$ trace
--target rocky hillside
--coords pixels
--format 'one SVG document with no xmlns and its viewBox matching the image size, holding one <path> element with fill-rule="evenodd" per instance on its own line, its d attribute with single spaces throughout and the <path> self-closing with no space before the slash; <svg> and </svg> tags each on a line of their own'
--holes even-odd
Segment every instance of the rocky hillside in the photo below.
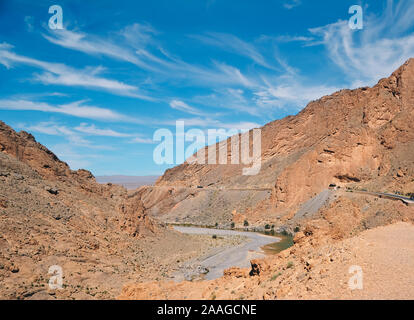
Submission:
<svg viewBox="0 0 414 320">
<path fill-rule="evenodd" d="M 410 59 L 388 78 L 382 79 L 372 88 L 367 87 L 354 90 L 343 90 L 309 103 L 299 114 L 272 122 L 262 127 L 262 164 L 260 174 L 253 176 L 242 176 L 242 165 L 202 165 L 185 163 L 169 170 L 158 180 L 155 187 L 148 188 L 140 197 L 150 213 L 166 221 L 208 224 L 236 222 L 241 223 L 246 219 L 253 224 L 269 223 L 283 225 L 309 200 L 318 201 L 331 183 L 342 187 L 359 188 L 376 191 L 400 192 L 404 194 L 414 191 L 414 108 L 414 59 Z M 239 190 L 244 188 L 253 190 Z"/>
<path fill-rule="evenodd" d="M 294 245 L 278 254 L 251 261 L 251 269 L 229 268 L 222 278 L 210 281 L 172 283 L 174 282 L 138 283 L 125 286 L 119 298 L 124 299 L 386 299 L 413 299 L 413 264 L 414 206 L 402 202 L 359 191 L 366 190 L 408 194 L 414 192 L 414 62 L 412 58 L 389 77 L 381 80 L 374 87 L 341 91 L 312 102 L 296 116 L 272 122 L 262 128 L 262 171 L 256 176 L 241 176 L 241 167 L 184 164 L 167 171 L 154 188 L 149 188 L 142 192 L 141 199 L 149 204 L 157 198 L 162 201 L 149 207 L 149 212 L 166 220 L 193 221 L 202 223 L 232 219 L 240 224 L 245 220 L 258 225 L 269 223 L 286 228 L 295 233 Z M 363 289 L 351 290 L 348 284 L 351 266 L 359 266 L 363 274 Z M 270 189 L 269 195 L 263 199 L 255 198 L 264 186 Z M 342 188 L 334 190 L 326 190 L 331 183 Z M 224 208 L 213 216 L 211 208 Z M 234 190 L 257 187 L 256 191 Z"/>
<path fill-rule="evenodd" d="M 37 142 L 32 135 L 25 132 L 16 132 L 1 121 L 0 124 L 0 299 L 97 299 L 116 298 L 125 282 L 146 280 L 167 277 L 173 273 L 178 261 L 184 261 L 204 252 L 220 242 L 210 243 L 208 239 L 178 234 L 154 222 L 144 211 L 142 204 L 139 200 L 140 191 L 130 192 L 119 186 L 98 184 L 90 172 L 85 170 L 71 171 L 67 164 L 61 161 L 49 150 Z M 63 273 L 63 290 L 51 290 L 47 284 L 52 274 L 48 274 L 49 268 L 54 265 L 61 266 Z"/>
</svg>

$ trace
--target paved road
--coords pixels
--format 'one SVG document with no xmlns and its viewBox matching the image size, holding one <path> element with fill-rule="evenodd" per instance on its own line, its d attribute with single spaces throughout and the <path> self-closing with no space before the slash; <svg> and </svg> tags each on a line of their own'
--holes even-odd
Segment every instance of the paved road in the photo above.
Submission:
<svg viewBox="0 0 414 320">
<path fill-rule="evenodd" d="M 250 260 L 252 259 L 264 257 L 264 252 L 260 249 L 265 245 L 280 241 L 280 238 L 274 237 L 252 232 L 247 232 L 228 230 L 203 228 L 174 226 L 174 229 L 182 233 L 195 234 L 202 234 L 222 236 L 243 236 L 249 238 L 249 241 L 235 247 L 224 248 L 208 257 L 204 257 L 199 263 L 202 267 L 206 267 L 209 271 L 206 275 L 205 279 L 210 280 L 218 278 L 222 276 L 225 269 L 232 267 L 238 267 L 245 268 L 250 267 Z"/>
<path fill-rule="evenodd" d="M 168 189 L 175 188 L 180 189 L 184 188 L 189 190 L 198 191 L 250 191 L 267 191 L 272 192 L 273 188 L 267 187 L 268 186 L 263 187 L 259 186 L 245 187 L 236 187 L 232 188 L 224 187 L 209 187 L 207 186 L 202 188 L 192 187 L 171 186 L 162 185 L 160 186 L 148 186 L 148 187 L 156 189 Z"/>
<path fill-rule="evenodd" d="M 385 197 L 393 199 L 400 200 L 407 204 L 414 204 L 414 200 L 400 195 L 385 193 L 377 192 L 359 191 L 358 192 L 372 195 L 381 197 Z"/>
</svg>

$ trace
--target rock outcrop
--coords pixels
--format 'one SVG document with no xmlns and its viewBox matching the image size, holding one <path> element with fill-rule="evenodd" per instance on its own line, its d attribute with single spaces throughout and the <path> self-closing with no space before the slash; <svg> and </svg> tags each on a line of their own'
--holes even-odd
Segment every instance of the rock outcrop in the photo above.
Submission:
<svg viewBox="0 0 414 320">
<path fill-rule="evenodd" d="M 414 111 L 413 107 L 414 91 L 414 59 L 410 59 L 388 78 L 382 79 L 372 88 L 365 87 L 353 90 L 343 90 L 309 103 L 303 110 L 296 115 L 272 122 L 262 127 L 262 163 L 260 173 L 254 176 L 242 176 L 242 165 L 205 165 L 185 163 L 166 171 L 153 188 L 149 188 L 143 198 L 144 203 L 158 202 L 155 206 L 150 206 L 149 212 L 166 220 L 200 224 L 229 223 L 235 213 L 254 223 L 268 223 L 282 224 L 293 217 L 302 204 L 327 189 L 331 183 L 341 187 L 357 187 L 375 191 L 397 191 L 404 194 L 414 191 Z M 252 188 L 257 190 L 231 191 L 238 188 Z M 227 156 L 231 157 L 230 147 Z M 260 189 L 268 187 L 269 191 Z"/>
<path fill-rule="evenodd" d="M 380 80 L 375 87 L 341 91 L 312 102 L 297 115 L 269 123 L 262 128 L 262 169 L 257 176 L 243 177 L 239 167 L 183 164 L 166 172 L 157 183 L 158 188 L 170 188 L 170 195 L 163 195 L 165 216 L 181 217 L 175 212 L 192 206 L 180 203 L 199 200 L 203 192 L 192 187 L 199 185 L 205 188 L 217 186 L 216 192 L 224 192 L 228 189 L 239 187 L 268 186 L 272 191 L 270 196 L 241 212 L 234 207 L 236 203 L 226 202 L 227 206 L 233 207 L 233 217 L 261 224 L 268 222 L 294 231 L 294 245 L 276 255 L 251 261 L 251 269 L 229 268 L 222 278 L 210 281 L 174 283 L 170 282 L 129 284 L 125 286 L 119 299 L 269 299 L 413 299 L 413 241 L 414 207 L 398 200 L 387 199 L 374 194 L 357 192 L 362 189 L 405 194 L 413 193 L 414 186 L 414 59 L 410 59 L 388 78 Z M 356 267 L 363 273 L 363 290 L 353 290 L 348 283 Z M 191 198 L 182 196 L 191 192 Z"/>
<path fill-rule="evenodd" d="M 17 132 L 0 121 L 0 298 L 29 298 L 33 296 L 39 298 L 50 297 L 46 280 L 48 268 L 53 265 L 62 266 L 66 279 L 66 283 L 71 286 L 68 290 L 58 291 L 64 297 L 81 297 L 88 298 L 84 285 L 96 283 L 95 295 L 105 298 L 114 297 L 114 285 L 97 281 L 97 273 L 104 272 L 114 281 L 119 280 L 118 288 L 127 279 L 125 274 L 137 273 L 143 260 L 139 253 L 143 251 L 139 239 L 146 237 L 153 238 L 158 231 L 162 236 L 163 229 L 147 216 L 139 200 L 128 194 L 127 190 L 118 186 L 97 184 L 91 172 L 84 170 L 71 171 L 67 164 L 61 161 L 49 150 L 37 142 L 31 134 L 24 132 Z"/>
</svg>

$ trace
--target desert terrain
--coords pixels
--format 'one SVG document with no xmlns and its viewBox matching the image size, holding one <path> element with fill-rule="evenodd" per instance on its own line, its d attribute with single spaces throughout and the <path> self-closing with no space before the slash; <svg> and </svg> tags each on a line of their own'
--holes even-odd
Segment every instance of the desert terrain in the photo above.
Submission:
<svg viewBox="0 0 414 320">
<path fill-rule="evenodd" d="M 85 170 L 73 171 L 27 132 L 16 132 L 4 123 L 0 124 L 0 298 L 7 299 L 341 299 L 414 299 L 414 207 L 409 200 L 414 191 L 414 62 L 412 58 L 387 78 L 379 80 L 378 85 L 351 90 L 343 90 L 310 103 L 296 115 L 272 122 L 262 127 L 262 166 L 258 175 L 246 176 L 241 175 L 242 165 L 202 165 L 185 163 L 168 170 L 152 185 L 130 190 L 118 185 L 97 183 L 92 174 Z M 249 240 L 242 236 L 181 233 L 170 225 L 178 224 L 229 229 L 254 229 L 266 232 L 291 234 L 295 244 L 277 254 L 250 257 L 250 267 L 237 266 L 238 261 L 215 279 L 197 276 L 192 269 L 200 267 L 194 261 L 234 248 L 246 246 Z M 64 271 L 64 289 L 52 290 L 47 286 L 48 268 L 52 265 L 60 265 Z M 350 266 L 359 266 L 363 274 L 363 288 L 352 290 L 348 286 Z M 189 268 L 188 272 L 177 281 L 177 272 Z M 394 194 L 404 199 L 384 197 L 378 193 Z"/>
<path fill-rule="evenodd" d="M 241 176 L 241 166 L 197 165 L 186 163 L 166 171 L 153 187 L 143 189 L 141 199 L 147 208 L 148 214 L 163 221 L 192 222 L 196 224 L 216 224 L 227 226 L 232 222 L 241 228 L 247 221 L 250 226 L 262 227 L 272 225 L 276 231 L 294 234 L 294 245 L 277 255 L 251 261 L 251 268 L 229 268 L 224 273 L 224 277 L 217 280 L 179 283 L 165 282 L 132 283 L 124 287 L 120 299 L 349 299 L 413 299 L 413 234 L 414 208 L 411 199 L 414 186 L 414 112 L 412 107 L 414 100 L 414 60 L 410 59 L 389 77 L 382 79 L 372 88 L 366 87 L 354 90 L 343 90 L 309 103 L 298 115 L 269 123 L 262 128 L 262 168 L 257 176 Z M 357 265 L 362 271 L 364 285 L 362 289 L 351 290 L 347 282 L 352 276 L 348 269 Z M 383 194 L 395 194 L 394 198 L 384 197 Z"/>
</svg>

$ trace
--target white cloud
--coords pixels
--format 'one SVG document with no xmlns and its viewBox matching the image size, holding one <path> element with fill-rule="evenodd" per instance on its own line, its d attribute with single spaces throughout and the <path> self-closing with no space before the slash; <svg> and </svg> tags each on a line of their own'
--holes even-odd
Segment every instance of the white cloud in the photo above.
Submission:
<svg viewBox="0 0 414 320">
<path fill-rule="evenodd" d="M 267 86 L 255 92 L 255 100 L 258 106 L 268 109 L 274 108 L 299 110 L 306 106 L 310 101 L 318 99 L 325 95 L 327 95 L 339 90 L 340 88 L 323 85 L 313 85 L 305 84 L 297 80 L 293 77 L 284 77 L 283 81 L 279 80 L 271 82 L 265 79 Z"/>
<path fill-rule="evenodd" d="M 314 37 L 300 36 L 281 35 L 274 38 L 276 41 L 281 42 L 307 42 L 315 40 Z"/>
<path fill-rule="evenodd" d="M 131 137 L 131 134 L 122 133 L 115 131 L 111 129 L 102 129 L 98 128 L 93 124 L 89 125 L 85 123 L 81 123 L 80 125 L 74 128 L 77 131 L 81 132 L 85 134 L 97 136 L 118 137 Z"/>
<path fill-rule="evenodd" d="M 283 6 L 287 9 L 289 10 L 301 5 L 301 0 L 288 0 L 284 2 Z"/>
<path fill-rule="evenodd" d="M 22 64 L 32 66 L 40 69 L 45 72 L 41 74 L 36 74 L 35 79 L 45 84 L 52 85 L 77 86 L 108 91 L 115 94 L 139 98 L 148 100 L 152 100 L 152 98 L 139 94 L 136 86 L 129 85 L 119 81 L 96 76 L 103 71 L 103 67 L 87 68 L 83 70 L 73 68 L 60 63 L 55 63 L 47 62 L 16 54 L 11 51 L 12 46 L 6 43 L 0 44 L 0 63 L 10 69 L 15 64 Z"/>
<path fill-rule="evenodd" d="M 411 18 L 414 14 L 414 2 L 409 0 L 403 0 L 396 2 L 388 0 L 382 16 L 364 15 L 364 30 L 351 30 L 348 26 L 348 21 L 340 21 L 321 27 L 310 29 L 311 34 L 320 38 L 317 44 L 322 44 L 326 47 L 328 54 L 332 61 L 344 71 L 353 87 L 364 85 L 373 85 L 381 78 L 388 76 L 409 58 L 414 56 L 414 33 L 407 33 L 414 25 L 414 19 Z"/>
<path fill-rule="evenodd" d="M 209 107 L 213 107 L 228 110 L 229 110 L 233 113 L 235 112 L 239 114 L 242 113 L 246 113 L 252 116 L 256 116 L 256 117 L 261 115 L 255 103 L 249 99 L 245 96 L 246 92 L 244 90 L 235 88 L 222 88 L 220 89 L 215 89 L 212 94 L 206 95 L 199 95 L 192 98 L 195 103 Z"/>
<path fill-rule="evenodd" d="M 152 139 L 140 137 L 136 137 L 134 138 L 129 142 L 133 143 L 148 144 L 154 144 L 154 141 Z"/>
<path fill-rule="evenodd" d="M 175 126 L 177 121 L 183 121 L 185 127 L 194 127 L 214 129 L 231 129 L 242 130 L 244 131 L 252 128 L 256 128 L 261 126 L 260 124 L 253 122 L 247 122 L 249 121 L 243 122 L 225 122 L 214 119 L 208 118 L 182 118 L 177 120 L 165 121 L 165 125 L 171 126 Z"/>
<path fill-rule="evenodd" d="M 99 120 L 113 121 L 130 122 L 134 121 L 134 120 L 124 115 L 118 113 L 109 109 L 101 108 L 93 106 L 84 105 L 85 101 L 77 101 L 72 103 L 60 105 L 53 105 L 43 102 L 35 102 L 27 100 L 0 99 L 0 109 L 7 110 L 27 110 L 45 112 L 58 113 L 78 117 Z"/>
<path fill-rule="evenodd" d="M 67 136 L 76 134 L 71 130 L 67 128 L 68 127 L 58 125 L 52 122 L 43 122 L 36 124 L 27 126 L 25 125 L 21 125 L 20 127 L 27 131 L 32 132 L 36 132 L 45 134 L 50 135 L 67 135 Z"/>
<path fill-rule="evenodd" d="M 65 126 L 57 124 L 53 122 L 39 122 L 41 123 L 29 125 L 21 124 L 20 127 L 22 129 L 32 133 L 40 133 L 48 135 L 62 136 L 69 141 L 71 145 L 76 146 L 88 147 L 99 148 L 98 146 L 94 146 L 91 142 L 85 139 L 71 129 Z"/>
<path fill-rule="evenodd" d="M 200 116 L 204 115 L 208 115 L 205 113 L 204 113 L 196 108 L 195 108 L 180 100 L 172 100 L 170 103 L 170 107 L 176 110 L 178 110 L 187 113 Z"/>
<path fill-rule="evenodd" d="M 211 86 L 230 85 L 250 85 L 251 81 L 246 78 L 239 69 L 219 62 L 213 63 L 213 67 L 206 67 L 188 63 L 170 54 L 158 45 L 156 51 L 152 52 L 147 48 L 147 44 L 156 42 L 152 37 L 158 33 L 149 25 L 134 24 L 123 29 L 120 33 L 123 39 L 127 39 L 126 44 L 118 40 L 117 45 L 115 40 L 111 41 L 94 35 L 66 30 L 61 30 L 64 32 L 54 32 L 49 35 L 43 35 L 48 41 L 66 48 L 92 55 L 105 56 L 131 63 L 145 70 L 152 72 L 151 77 L 160 80 L 180 79 L 188 81 L 194 84 L 199 84 Z M 243 51 L 258 61 L 260 61 L 259 54 L 254 52 L 247 44 L 239 40 L 243 47 Z M 133 42 L 134 30 L 139 30 L 137 41 Z M 46 80 L 50 78 L 45 76 Z"/>
<path fill-rule="evenodd" d="M 275 69 L 271 64 L 267 62 L 263 55 L 259 52 L 255 46 L 231 34 L 209 32 L 204 35 L 192 35 L 191 37 L 211 46 L 215 46 L 227 51 L 235 53 L 239 55 L 244 56 L 249 58 L 257 64 L 270 69 Z"/>
<path fill-rule="evenodd" d="M 33 32 L 34 28 L 34 17 L 30 16 L 26 16 L 24 17 L 24 21 L 26 25 L 26 27 L 28 32 Z"/>
<path fill-rule="evenodd" d="M 87 54 L 94 55 L 108 56 L 122 61 L 126 61 L 149 70 L 151 67 L 139 59 L 137 55 L 134 54 L 134 51 L 113 43 L 113 42 L 91 35 L 84 33 L 71 31 L 66 29 L 57 31 L 49 34 L 51 35 L 43 34 L 43 37 L 52 43 L 70 49 L 82 52 Z M 128 32 L 133 30 L 127 29 L 127 32 L 124 28 L 123 35 L 129 34 L 128 38 L 133 36 Z"/>
<path fill-rule="evenodd" d="M 151 26 L 152 25 L 146 24 L 134 23 L 134 24 L 127 26 L 120 32 L 122 36 L 126 39 L 129 44 L 135 48 L 141 48 L 147 45 L 155 42 L 153 37 L 160 33 Z"/>
</svg>

